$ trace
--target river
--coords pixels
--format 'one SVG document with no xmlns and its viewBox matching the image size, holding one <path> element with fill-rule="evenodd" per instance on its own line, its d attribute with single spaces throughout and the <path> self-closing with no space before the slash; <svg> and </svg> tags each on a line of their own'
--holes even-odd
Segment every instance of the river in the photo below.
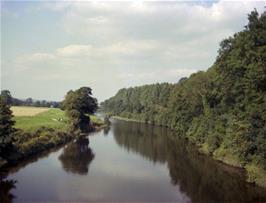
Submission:
<svg viewBox="0 0 266 203">
<path fill-rule="evenodd" d="M 198 153 L 194 146 L 181 138 L 177 139 L 170 130 L 166 128 L 139 123 L 113 120 L 111 127 L 91 134 L 86 138 L 74 141 L 62 147 L 46 153 L 18 165 L 10 170 L 1 187 L 6 193 L 6 201 L 17 202 L 156 202 L 201 203 L 226 202 L 235 203 L 266 202 L 266 192 L 261 188 L 246 183 L 243 172 L 234 168 L 226 166 Z"/>
</svg>

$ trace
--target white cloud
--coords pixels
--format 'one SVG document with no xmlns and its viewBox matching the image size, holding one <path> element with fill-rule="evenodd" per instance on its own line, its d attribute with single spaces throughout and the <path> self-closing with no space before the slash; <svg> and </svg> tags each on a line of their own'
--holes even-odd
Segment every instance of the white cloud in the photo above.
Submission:
<svg viewBox="0 0 266 203">
<path fill-rule="evenodd" d="M 40 13 L 50 11 L 56 14 L 55 24 L 64 31 L 59 35 L 63 40 L 50 39 L 53 48 L 40 50 L 32 49 L 26 54 L 19 55 L 13 64 L 8 62 L 9 70 L 4 71 L 4 75 L 9 75 L 5 81 L 12 86 L 16 83 L 24 85 L 32 78 L 49 91 L 45 94 L 50 96 L 50 86 L 58 88 L 59 96 L 70 89 L 77 88 L 82 85 L 89 85 L 94 89 L 97 97 L 102 100 L 112 96 L 119 88 L 157 82 L 177 82 L 180 77 L 188 76 L 198 70 L 206 70 L 214 62 L 220 41 L 236 32 L 240 31 L 247 22 L 247 14 L 256 7 L 260 13 L 263 9 L 265 2 L 249 1 L 220 1 L 210 4 L 201 4 L 194 2 L 141 2 L 137 1 L 131 2 L 91 2 L 75 1 L 43 3 L 43 7 L 38 7 Z M 21 70 L 19 76 L 15 77 L 16 70 Z M 31 89 L 33 85 L 29 85 L 23 89 Z M 43 92 L 35 90 L 36 94 L 43 94 Z"/>
<path fill-rule="evenodd" d="M 52 54 L 46 53 L 33 53 L 35 54 L 28 55 L 28 60 L 30 61 L 37 62 L 41 61 L 50 60 L 54 59 L 54 56 Z"/>
<path fill-rule="evenodd" d="M 103 56 L 108 56 L 114 58 L 120 58 L 124 56 L 131 56 L 142 55 L 146 52 L 156 52 L 161 51 L 158 49 L 162 49 L 162 46 L 156 42 L 151 41 L 147 40 L 139 40 L 137 41 L 122 41 L 104 46 L 97 46 L 89 44 L 71 44 L 57 49 L 50 53 L 37 53 L 29 54 L 22 56 L 18 58 L 19 61 L 30 62 L 36 62 L 46 60 L 51 60 L 59 57 L 64 58 L 72 57 L 73 58 L 79 58 L 83 57 L 88 58 L 101 60 Z M 165 50 L 160 50 L 163 51 Z"/>
<path fill-rule="evenodd" d="M 90 55 L 90 54 L 92 50 L 92 46 L 90 45 L 71 45 L 61 48 L 57 49 L 56 52 L 59 56 L 73 57 L 78 56 L 85 56 Z"/>
<path fill-rule="evenodd" d="M 188 76 L 193 73 L 197 72 L 197 69 L 191 69 L 175 68 L 171 68 L 173 69 L 161 70 L 157 70 L 149 72 L 145 72 L 137 73 L 139 72 L 133 73 L 122 73 L 118 75 L 118 78 L 122 79 L 120 80 L 130 81 L 134 81 L 136 82 L 135 86 L 136 85 L 142 84 L 143 79 L 144 80 L 148 83 L 167 82 L 171 82 L 175 83 L 178 82 L 179 78 L 186 76 Z"/>
</svg>

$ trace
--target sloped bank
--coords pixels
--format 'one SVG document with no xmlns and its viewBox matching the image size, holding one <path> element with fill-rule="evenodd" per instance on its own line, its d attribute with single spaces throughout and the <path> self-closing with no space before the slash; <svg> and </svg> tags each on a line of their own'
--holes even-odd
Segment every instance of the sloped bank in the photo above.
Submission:
<svg viewBox="0 0 266 203">
<path fill-rule="evenodd" d="M 11 165 L 15 165 L 22 161 L 24 161 L 34 156 L 37 156 L 42 153 L 58 147 L 63 145 L 81 136 L 80 134 L 76 134 L 65 132 L 67 131 L 62 131 L 51 128 L 44 127 L 40 127 L 40 128 L 32 132 L 26 132 L 22 130 L 17 130 L 13 139 L 13 145 L 9 147 L 8 153 L 3 156 L 0 161 L 0 168 L 4 168 Z M 105 123 L 101 122 L 91 124 L 91 130 L 86 134 L 100 130 L 106 127 Z"/>
</svg>

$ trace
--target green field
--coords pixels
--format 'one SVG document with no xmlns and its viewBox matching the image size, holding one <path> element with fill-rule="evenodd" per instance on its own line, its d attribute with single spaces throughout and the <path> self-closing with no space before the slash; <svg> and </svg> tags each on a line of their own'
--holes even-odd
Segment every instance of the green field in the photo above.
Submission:
<svg viewBox="0 0 266 203">
<path fill-rule="evenodd" d="M 28 131 L 34 131 L 43 126 L 45 127 L 62 130 L 65 130 L 67 125 L 67 119 L 63 110 L 52 108 L 44 112 L 37 114 L 33 116 L 15 116 L 14 119 L 16 122 L 15 127 L 21 129 Z M 20 107 L 25 109 L 27 107 Z M 30 107 L 29 110 L 31 110 Z"/>
<path fill-rule="evenodd" d="M 67 118 L 64 111 L 61 110 L 56 108 L 51 108 L 46 111 L 37 114 L 33 116 L 19 116 L 15 114 L 14 116 L 14 120 L 16 121 L 15 127 L 29 132 L 32 132 L 36 130 L 41 127 L 46 127 L 54 129 L 59 130 L 65 131 L 67 127 Z M 90 116 L 92 122 L 98 124 L 103 124 L 103 121 L 102 121 L 95 116 Z M 28 111 L 32 111 L 33 107 L 16 107 L 16 109 L 22 108 L 25 113 L 25 109 L 28 109 Z M 34 110 L 38 108 L 37 106 Z"/>
</svg>

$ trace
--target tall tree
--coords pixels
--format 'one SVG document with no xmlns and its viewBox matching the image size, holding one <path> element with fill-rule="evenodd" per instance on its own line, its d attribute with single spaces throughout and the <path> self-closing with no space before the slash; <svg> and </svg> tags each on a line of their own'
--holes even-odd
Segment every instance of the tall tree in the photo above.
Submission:
<svg viewBox="0 0 266 203">
<path fill-rule="evenodd" d="M 6 104 L 11 105 L 12 103 L 12 98 L 11 94 L 9 90 L 2 90 L 1 92 L 1 96 L 3 100 Z"/>
<path fill-rule="evenodd" d="M 25 101 L 27 106 L 31 106 L 33 103 L 33 99 L 31 98 L 27 98 Z"/>
<path fill-rule="evenodd" d="M 2 97 L 2 94 L 0 97 L 0 155 L 4 155 L 3 154 L 4 149 L 11 144 L 12 138 L 12 134 L 14 131 L 14 130 L 13 126 L 15 122 L 12 119 L 12 112 L 10 109 L 10 107 Z"/>
<path fill-rule="evenodd" d="M 74 132 L 82 132 L 86 131 L 90 129 L 90 118 L 88 114 L 92 114 L 95 113 L 98 107 L 97 99 L 92 97 L 92 92 L 91 88 L 87 87 L 81 87 L 81 88 L 75 91 L 72 90 L 68 92 L 62 104 L 63 109 L 66 110 L 66 113 L 70 120 L 70 130 Z"/>
</svg>

